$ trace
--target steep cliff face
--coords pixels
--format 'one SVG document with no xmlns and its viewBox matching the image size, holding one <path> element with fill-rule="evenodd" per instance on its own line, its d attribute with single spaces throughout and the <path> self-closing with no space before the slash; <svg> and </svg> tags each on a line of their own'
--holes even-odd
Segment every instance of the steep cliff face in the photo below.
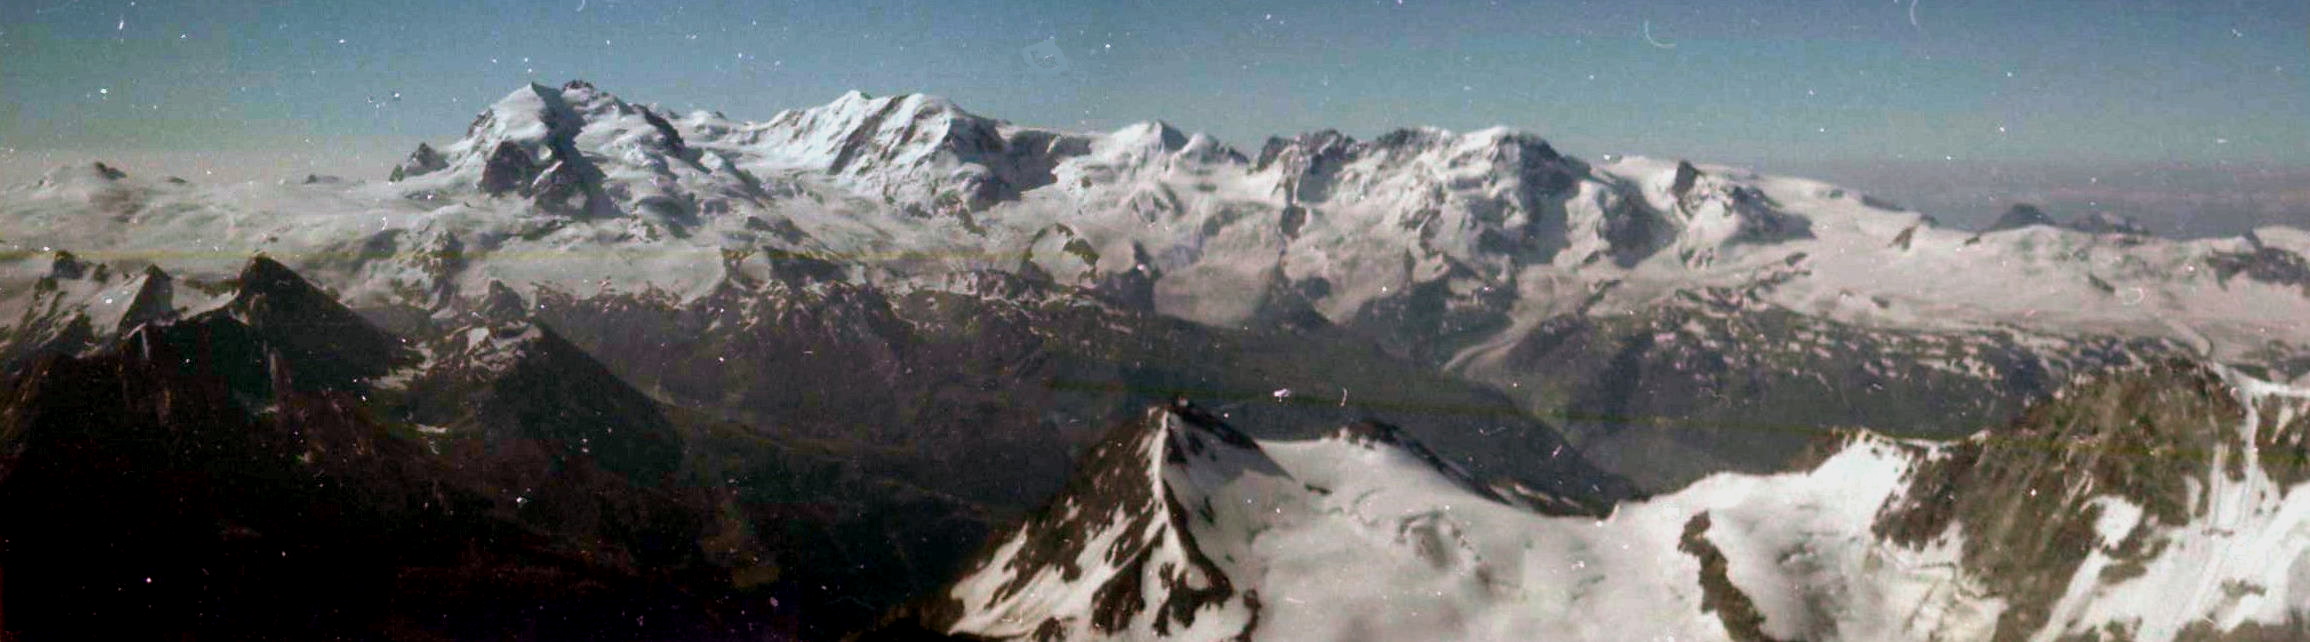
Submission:
<svg viewBox="0 0 2310 642">
<path fill-rule="evenodd" d="M 1886 506 L 1874 531 L 1893 543 L 1917 547 L 1956 541 L 1965 568 L 2008 604 L 1996 627 L 1995 639 L 2027 639 L 2042 632 L 2092 639 L 2215 639 L 2244 626 L 2286 628 L 2302 618 L 2295 595 L 2304 586 L 2309 526 L 2299 515 L 2305 456 L 2303 414 L 2310 404 L 2303 392 L 2175 360 L 2093 378 L 2032 409 L 2010 427 L 1952 446 L 1913 471 L 1909 492 Z"/>
</svg>

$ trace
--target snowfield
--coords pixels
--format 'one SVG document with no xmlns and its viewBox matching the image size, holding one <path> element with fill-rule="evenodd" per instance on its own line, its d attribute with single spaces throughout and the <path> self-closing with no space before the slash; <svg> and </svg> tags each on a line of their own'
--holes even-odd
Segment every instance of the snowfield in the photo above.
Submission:
<svg viewBox="0 0 2310 642">
<path fill-rule="evenodd" d="M 1129 456 L 1091 460 L 1089 466 L 1129 463 L 1129 469 L 1079 469 L 1078 485 L 992 551 L 950 590 L 959 612 L 947 630 L 999 638 L 1334 640 L 1738 640 L 1979 640 L 1996 638 L 2008 604 L 1966 560 L 1963 517 L 1921 546 L 1894 542 L 1879 530 L 1918 491 L 1917 465 L 1951 456 L 1950 446 L 1894 440 L 1858 431 L 1810 470 L 1774 475 L 1718 474 L 1674 493 L 1622 504 L 1605 517 L 1547 515 L 1502 499 L 1385 426 L 1352 426 L 1327 439 L 1255 443 L 1193 409 L 1157 409 L 1101 446 Z M 2096 541 L 2055 543 L 2088 551 L 2068 573 L 2048 623 L 2013 639 L 2053 640 L 2069 634 L 2123 632 L 2131 640 L 2172 640 L 2196 623 L 2224 633 L 2249 624 L 2285 627 L 2310 596 L 2310 495 L 2259 468 L 2252 433 L 2272 419 L 2301 437 L 2310 391 L 2223 373 L 2235 402 L 2285 416 L 2252 415 L 2230 429 L 2246 433 L 2245 449 L 2210 453 L 2216 473 L 2193 481 L 2200 504 L 2187 524 L 2156 524 L 2109 490 L 2082 489 L 2077 501 L 2097 508 Z M 2105 573 L 2128 537 L 2163 541 L 2130 577 Z M 2249 461 L 2235 477 L 2217 464 L 2233 458 Z M 1109 482 L 1128 479 L 1146 485 L 1133 494 Z M 1072 556 L 1027 553 L 1055 548 Z"/>
</svg>

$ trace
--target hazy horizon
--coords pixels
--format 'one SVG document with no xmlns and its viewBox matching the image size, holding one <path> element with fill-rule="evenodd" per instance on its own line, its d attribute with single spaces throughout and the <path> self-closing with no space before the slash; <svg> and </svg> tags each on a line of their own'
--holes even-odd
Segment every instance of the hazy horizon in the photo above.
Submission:
<svg viewBox="0 0 2310 642">
<path fill-rule="evenodd" d="M 2193 165 L 2150 163 L 2119 164 L 1995 163 L 1918 160 L 1802 160 L 1756 162 L 1668 155 L 1701 163 L 1740 167 L 1764 173 L 1811 178 L 1858 190 L 1931 215 L 1945 224 L 1967 228 L 1983 227 L 2013 203 L 2031 203 L 2062 219 L 2099 211 L 2134 217 L 2161 234 L 2183 237 L 2234 236 L 2261 225 L 2280 224 L 2310 229 L 2310 165 L 2249 164 Z M 206 184 L 293 181 L 310 174 L 378 181 L 420 141 L 438 145 L 455 139 L 454 134 L 435 137 L 334 142 L 324 154 L 295 151 L 87 150 L 0 150 L 0 188 L 29 184 L 56 167 L 101 161 L 136 176 L 175 176 Z M 1565 147 L 1564 152 L 1593 160 L 1613 152 Z M 1248 153 L 1256 152 L 1256 142 L 1223 141 Z"/>
</svg>

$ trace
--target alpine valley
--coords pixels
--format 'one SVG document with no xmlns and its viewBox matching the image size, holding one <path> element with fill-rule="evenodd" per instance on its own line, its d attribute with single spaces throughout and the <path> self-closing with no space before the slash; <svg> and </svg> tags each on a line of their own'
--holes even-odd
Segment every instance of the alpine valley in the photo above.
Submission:
<svg viewBox="0 0 2310 642">
<path fill-rule="evenodd" d="M 660 109 L 577 83 L 515 89 L 444 146 L 422 145 L 376 180 L 313 176 L 267 184 L 204 185 L 102 164 L 60 167 L 0 198 L 0 639 L 1281 640 L 2310 640 L 2310 491 L 2310 398 L 2310 231 L 2268 226 L 2238 238 L 2166 239 L 2110 215 L 2062 221 L 2020 204 L 1987 230 L 1967 230 L 1836 185 L 1680 160 L 1569 157 L 1529 132 L 1404 129 L 1364 141 L 1326 130 L 1241 149 L 1155 121 L 1089 134 L 1013 125 L 926 95 L 842 97 L 756 122 Z"/>
</svg>

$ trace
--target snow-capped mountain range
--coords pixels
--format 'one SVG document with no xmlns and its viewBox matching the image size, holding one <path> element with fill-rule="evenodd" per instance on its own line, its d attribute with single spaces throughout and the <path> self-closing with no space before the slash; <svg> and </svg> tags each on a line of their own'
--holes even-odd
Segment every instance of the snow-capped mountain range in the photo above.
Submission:
<svg viewBox="0 0 2310 642">
<path fill-rule="evenodd" d="M 1348 323 L 1390 299 L 1441 283 L 1451 308 L 1520 325 L 1578 305 L 1602 315 L 1703 286 L 1760 287 L 1760 304 L 1885 327 L 1944 329 L 2006 326 L 2113 329 L 2182 339 L 2214 358 L 2237 358 L 2273 340 L 2300 341 L 2310 301 L 2283 268 L 2310 245 L 2302 231 L 2268 227 L 2243 238 L 2169 242 L 2117 224 L 2030 225 L 1984 233 L 1938 227 L 1928 218 L 1831 185 L 1674 161 L 1626 157 L 1597 164 L 1562 155 L 1536 135 L 1500 128 L 1465 133 L 1411 128 L 1362 142 L 1329 131 L 1269 141 L 1253 156 L 1157 121 L 1097 134 L 1021 127 L 975 115 L 939 97 L 845 95 L 826 105 L 745 123 L 706 112 L 674 115 L 575 82 L 562 88 L 528 85 L 490 106 L 454 144 L 421 148 L 392 172 L 397 182 L 314 180 L 292 185 L 207 187 L 133 177 L 114 167 L 67 167 L 10 194 L 4 239 L 17 251 L 50 245 L 107 257 L 193 263 L 187 255 L 264 253 L 339 266 L 349 294 L 391 300 L 389 281 L 432 277 L 477 297 L 489 279 L 583 291 L 653 287 L 694 296 L 722 276 L 724 252 L 825 257 L 862 279 L 930 283 L 956 270 L 1041 270 L 1060 283 L 1089 286 L 1136 271 L 1152 272 L 1158 310 L 1213 325 L 1243 322 L 1281 291 L 1296 293 L 1332 322 Z M 376 248 L 406 248 L 454 237 L 471 264 L 447 276 L 385 273 Z M 1480 342 L 1453 360 L 1478 363 L 1497 344 Z"/>
<path fill-rule="evenodd" d="M 312 176 L 275 185 L 195 185 L 105 166 L 67 167 L 0 195 L 0 246 L 11 253 L 8 310 L 23 309 L 30 282 L 49 273 L 50 248 L 133 268 L 153 262 L 186 279 L 224 279 L 254 252 L 278 257 L 370 313 L 415 319 L 484 299 L 498 282 L 520 297 L 642 295 L 696 303 L 725 282 L 794 279 L 845 282 L 890 291 L 973 291 L 999 272 L 1216 327 L 1336 325 L 1446 374 L 1503 390 L 1529 413 L 1561 422 L 1599 456 L 1621 468 L 1667 471 L 1645 483 L 1663 489 L 1721 467 L 1760 470 L 1803 442 L 1777 438 L 1735 457 L 1713 435 L 1755 426 L 1840 426 L 1891 413 L 1927 414 L 1912 432 L 1949 437 L 2006 417 L 2074 373 L 2182 353 L 2286 378 L 2304 374 L 2310 334 L 2310 232 L 2271 226 L 2234 239 L 2167 240 L 2100 217 L 2059 224 L 2030 209 L 1987 231 L 1956 230 L 1848 188 L 1719 166 L 1637 157 L 1590 161 L 1564 155 L 1531 132 L 1404 129 L 1365 142 L 1329 131 L 1268 140 L 1253 153 L 1157 121 L 1089 134 L 1020 126 L 972 114 L 939 97 L 844 95 L 831 103 L 747 123 L 706 111 L 679 115 L 575 83 L 524 86 L 490 106 L 453 143 L 420 147 L 382 181 Z M 1693 421 L 1710 431 L 1664 432 L 1662 419 Z"/>
</svg>

